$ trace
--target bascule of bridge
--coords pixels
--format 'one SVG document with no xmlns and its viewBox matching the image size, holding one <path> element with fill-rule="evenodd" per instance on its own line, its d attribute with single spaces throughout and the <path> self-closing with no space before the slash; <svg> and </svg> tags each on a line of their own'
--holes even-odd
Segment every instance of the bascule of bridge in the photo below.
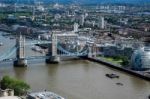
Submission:
<svg viewBox="0 0 150 99">
<path fill-rule="evenodd" d="M 78 35 L 76 34 L 52 34 L 51 36 L 51 40 L 47 41 L 39 40 L 34 40 L 30 42 L 29 41 L 25 41 L 25 37 L 21 35 L 19 35 L 16 39 L 16 45 L 9 50 L 1 56 L 0 57 L 0 61 L 3 62 L 5 60 L 9 60 L 9 57 L 13 55 L 16 51 L 16 56 L 17 57 L 10 59 L 14 61 L 14 66 L 21 67 L 27 66 L 27 60 L 29 60 L 41 58 L 45 58 L 47 64 L 48 63 L 58 63 L 60 62 L 60 58 L 64 56 L 70 57 L 74 56 L 79 57 L 83 56 L 86 57 L 91 57 L 96 55 L 97 53 L 97 48 L 92 44 L 88 43 L 88 41 L 84 41 L 87 42 L 83 44 L 79 42 Z M 45 56 L 34 56 L 26 57 L 25 54 L 25 46 L 31 45 L 35 45 L 36 44 L 48 44 L 48 51 Z"/>
</svg>

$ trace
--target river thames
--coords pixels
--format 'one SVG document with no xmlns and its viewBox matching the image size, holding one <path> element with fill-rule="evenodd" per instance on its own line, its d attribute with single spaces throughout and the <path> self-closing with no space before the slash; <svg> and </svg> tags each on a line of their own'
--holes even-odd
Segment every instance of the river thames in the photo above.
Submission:
<svg viewBox="0 0 150 99">
<path fill-rule="evenodd" d="M 46 65 L 45 60 L 40 59 L 42 60 L 30 60 L 28 63 L 28 67 L 26 68 L 19 68 L 13 67 L 13 62 L 8 62 L 0 63 L 0 78 L 4 75 L 9 75 L 25 81 L 29 84 L 30 84 L 32 91 L 36 92 L 37 91 L 42 91 L 46 89 L 46 90 L 54 92 L 58 94 L 67 99 L 148 99 L 147 96 L 150 95 L 150 82 L 147 81 L 128 74 L 123 72 L 121 72 L 111 68 L 109 68 L 101 64 L 96 63 L 85 60 L 68 60 L 62 61 L 58 64 L 47 64 Z M 1 54 L 14 45 L 15 45 L 15 39 L 11 39 L 7 37 L 0 36 L 0 41 L 4 43 L 4 46 L 0 46 L 0 50 Z M 121 77 L 118 79 L 111 79 L 106 77 L 105 74 L 107 73 L 115 73 L 119 75 Z M 26 55 L 35 55 L 40 55 L 40 53 L 32 51 L 30 46 L 29 45 L 26 49 Z M 123 86 L 119 86 L 115 84 L 118 83 L 123 83 Z"/>
</svg>

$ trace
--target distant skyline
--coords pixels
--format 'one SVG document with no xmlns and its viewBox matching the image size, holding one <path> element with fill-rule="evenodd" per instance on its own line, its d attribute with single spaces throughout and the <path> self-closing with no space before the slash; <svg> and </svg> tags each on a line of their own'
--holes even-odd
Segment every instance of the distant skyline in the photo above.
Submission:
<svg viewBox="0 0 150 99">
<path fill-rule="evenodd" d="M 150 4 L 150 0 L 1 0 L 1 2 L 6 2 L 10 3 L 17 2 L 17 1 L 23 3 L 30 3 L 28 2 L 33 3 L 33 1 L 41 1 L 47 3 L 72 3 L 87 4 L 97 4 L 112 3 L 121 3 L 136 4 Z"/>
</svg>

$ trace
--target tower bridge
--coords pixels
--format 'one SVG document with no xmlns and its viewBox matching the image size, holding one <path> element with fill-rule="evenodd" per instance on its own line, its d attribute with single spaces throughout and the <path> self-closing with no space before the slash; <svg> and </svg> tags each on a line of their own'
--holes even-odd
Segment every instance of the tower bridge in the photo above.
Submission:
<svg viewBox="0 0 150 99">
<path fill-rule="evenodd" d="M 36 59 L 37 59 L 41 58 L 46 60 L 46 63 L 59 63 L 60 61 L 60 57 L 65 56 L 71 57 L 74 56 L 78 57 L 83 56 L 92 57 L 96 55 L 97 53 L 96 46 L 93 44 L 86 41 L 84 41 L 88 43 L 80 43 L 80 40 L 78 35 L 76 34 L 52 34 L 51 36 L 51 40 L 47 41 L 39 40 L 29 41 L 25 41 L 25 37 L 21 35 L 18 36 L 16 40 L 16 45 L 9 50 L 1 56 L 0 57 L 0 62 L 12 60 L 14 61 L 14 66 L 21 67 L 27 66 L 27 60 Z M 34 45 L 36 44 L 48 44 L 48 51 L 45 56 L 30 56 L 32 57 L 25 56 L 25 46 Z M 11 57 L 16 51 L 16 57 L 14 58 L 9 58 Z"/>
</svg>

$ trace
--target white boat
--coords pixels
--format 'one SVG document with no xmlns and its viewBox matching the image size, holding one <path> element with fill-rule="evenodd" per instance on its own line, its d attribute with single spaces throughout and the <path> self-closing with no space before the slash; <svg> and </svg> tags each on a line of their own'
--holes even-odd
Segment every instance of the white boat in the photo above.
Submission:
<svg viewBox="0 0 150 99">
<path fill-rule="evenodd" d="M 42 91 L 44 92 L 39 92 L 31 93 L 27 95 L 27 99 L 66 99 L 64 98 L 63 97 L 56 94 L 52 92 L 46 91 Z"/>
</svg>

